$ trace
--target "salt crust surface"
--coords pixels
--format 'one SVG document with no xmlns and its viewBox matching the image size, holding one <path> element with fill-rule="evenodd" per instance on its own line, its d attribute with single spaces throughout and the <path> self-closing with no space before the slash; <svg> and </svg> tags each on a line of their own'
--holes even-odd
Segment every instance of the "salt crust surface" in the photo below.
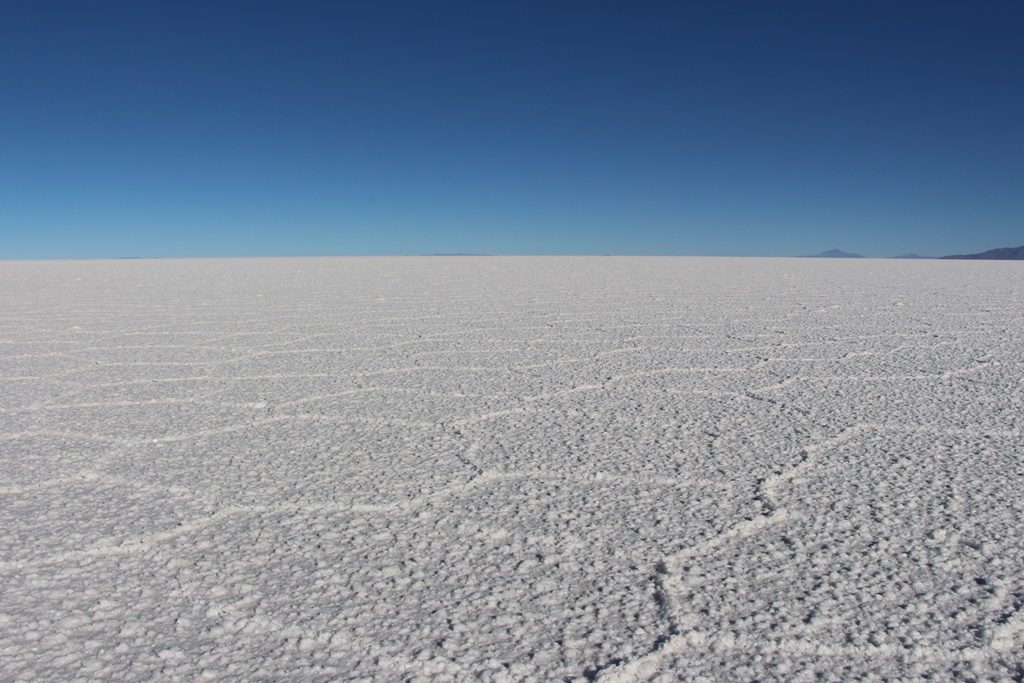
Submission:
<svg viewBox="0 0 1024 683">
<path fill-rule="evenodd" d="M 1024 269 L 1013 263 L 650 258 L 466 258 L 0 262 L 0 678 L 7 680 L 680 680 L 1023 679 L 1024 651 Z"/>
</svg>

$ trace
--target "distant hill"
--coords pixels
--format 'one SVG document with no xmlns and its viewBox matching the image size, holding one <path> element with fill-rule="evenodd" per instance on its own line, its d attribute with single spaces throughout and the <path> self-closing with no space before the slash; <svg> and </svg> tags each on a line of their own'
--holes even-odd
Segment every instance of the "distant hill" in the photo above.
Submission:
<svg viewBox="0 0 1024 683">
<path fill-rule="evenodd" d="M 846 252 L 836 249 L 830 249 L 814 255 L 803 256 L 806 258 L 865 258 L 859 254 Z"/>
<path fill-rule="evenodd" d="M 924 256 L 912 253 L 908 253 L 890 257 L 888 258 L 893 259 L 931 259 L 935 257 Z"/>
<path fill-rule="evenodd" d="M 1024 246 L 1012 247 L 998 248 L 975 254 L 945 256 L 940 258 L 947 259 L 986 260 L 1024 260 Z"/>
</svg>

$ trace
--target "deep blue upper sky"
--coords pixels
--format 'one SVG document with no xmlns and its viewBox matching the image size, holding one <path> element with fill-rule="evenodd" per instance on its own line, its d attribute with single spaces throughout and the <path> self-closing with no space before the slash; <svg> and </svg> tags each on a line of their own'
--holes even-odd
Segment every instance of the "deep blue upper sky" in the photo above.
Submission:
<svg viewBox="0 0 1024 683">
<path fill-rule="evenodd" d="M 5 2 L 0 22 L 0 258 L 476 252 L 501 253 L 800 254 L 835 247 L 876 256 L 912 251 L 934 255 L 1024 244 L 1024 2 L 851 2 L 535 2 L 125 2 L 81 0 Z"/>
</svg>

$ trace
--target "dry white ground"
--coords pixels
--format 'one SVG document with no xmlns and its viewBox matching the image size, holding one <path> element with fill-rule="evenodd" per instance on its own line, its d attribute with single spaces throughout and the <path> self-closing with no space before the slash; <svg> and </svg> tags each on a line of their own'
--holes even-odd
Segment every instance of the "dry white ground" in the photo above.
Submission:
<svg viewBox="0 0 1024 683">
<path fill-rule="evenodd" d="M 0 263 L 0 679 L 7 680 L 553 680 L 848 680 L 860 678 L 1022 680 L 1024 665 L 1024 266 L 1016 263 L 612 258 L 397 258 Z"/>
</svg>

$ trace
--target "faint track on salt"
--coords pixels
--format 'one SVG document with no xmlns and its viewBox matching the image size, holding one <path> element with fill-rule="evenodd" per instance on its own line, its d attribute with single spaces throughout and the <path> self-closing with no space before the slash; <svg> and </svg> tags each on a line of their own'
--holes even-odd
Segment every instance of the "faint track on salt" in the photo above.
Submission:
<svg viewBox="0 0 1024 683">
<path fill-rule="evenodd" d="M 449 423 L 458 426 L 465 426 L 513 415 L 541 412 L 530 407 L 530 404 L 580 393 L 605 390 L 618 382 L 640 377 L 670 374 L 730 373 L 735 372 L 742 372 L 744 368 L 665 368 L 655 370 L 634 372 L 610 376 L 604 382 L 580 385 L 557 391 L 519 397 L 520 406 L 508 408 L 481 414 L 462 417 L 454 419 Z"/>
<path fill-rule="evenodd" d="M 185 520 L 175 527 L 138 536 L 126 537 L 119 541 L 60 553 L 30 560 L 0 561 L 0 572 L 16 572 L 94 557 L 111 557 L 143 553 L 164 542 L 237 516 L 289 513 L 312 514 L 347 513 L 409 513 L 431 503 L 438 502 L 492 483 L 527 480 L 570 482 L 585 485 L 605 485 L 615 483 L 642 486 L 691 487 L 705 485 L 722 486 L 718 481 L 682 480 L 677 478 L 633 477 L 608 474 L 596 474 L 592 476 L 576 476 L 571 473 L 538 471 L 506 471 L 483 468 L 471 458 L 479 448 L 479 442 L 474 442 L 461 454 L 453 456 L 474 471 L 468 479 L 442 487 L 435 491 L 410 498 L 378 503 L 314 503 L 292 502 L 263 505 L 241 505 L 225 507 L 211 514 Z M 25 486 L 10 493 L 18 493 L 89 481 L 101 481 L 109 479 L 113 483 L 126 483 L 125 479 L 100 472 L 92 472 L 79 476 L 72 476 Z M 170 486 L 150 486 L 149 488 L 167 490 Z"/>
<path fill-rule="evenodd" d="M 883 375 L 794 375 L 774 384 L 750 389 L 754 393 L 762 393 L 780 389 L 796 382 L 804 381 L 809 382 L 819 382 L 842 381 L 855 383 L 866 382 L 891 381 L 923 381 L 939 379 L 945 379 L 972 374 L 988 367 L 999 364 L 994 361 L 978 362 L 975 366 L 966 368 L 959 368 L 938 373 L 901 374 Z"/>
</svg>

